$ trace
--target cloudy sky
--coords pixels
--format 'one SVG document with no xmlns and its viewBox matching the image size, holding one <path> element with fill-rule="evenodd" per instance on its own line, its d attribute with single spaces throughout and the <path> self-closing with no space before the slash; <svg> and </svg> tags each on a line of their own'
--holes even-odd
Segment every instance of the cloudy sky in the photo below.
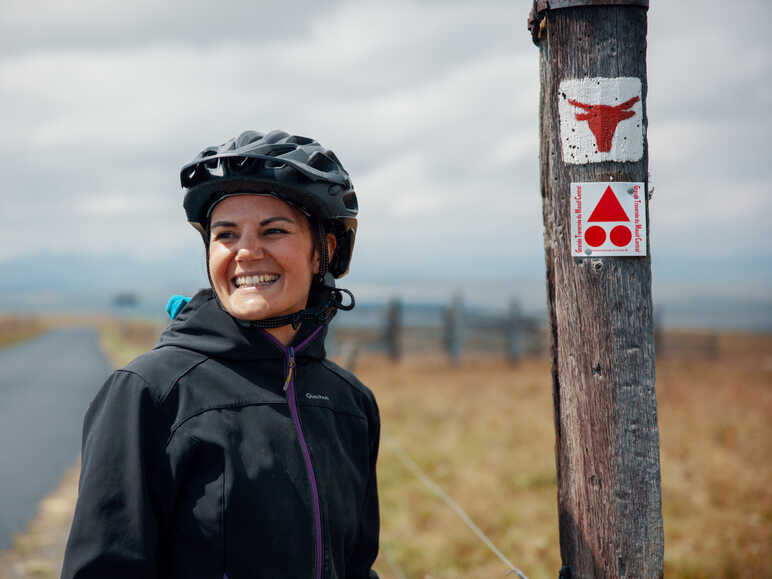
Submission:
<svg viewBox="0 0 772 579">
<path fill-rule="evenodd" d="M 144 284 L 184 285 L 203 276 L 200 239 L 184 219 L 177 171 L 199 151 L 248 129 L 281 129 L 314 137 L 337 153 L 353 177 L 360 198 L 360 229 L 349 284 L 369 296 L 398 287 L 419 297 L 457 286 L 502 300 L 520 283 L 543 295 L 543 249 L 538 174 L 538 54 L 524 26 L 530 6 L 528 0 L 454 1 L 223 2 L 3 0 L 0 4 L 0 102 L 4 112 L 0 143 L 0 262 L 44 271 L 55 263 L 61 269 L 83 256 L 148 272 Z M 762 297 L 772 293 L 772 240 L 767 223 L 772 212 L 771 160 L 772 6 L 767 0 L 651 2 L 648 45 L 650 169 L 655 190 L 650 212 L 655 292 Z"/>
</svg>

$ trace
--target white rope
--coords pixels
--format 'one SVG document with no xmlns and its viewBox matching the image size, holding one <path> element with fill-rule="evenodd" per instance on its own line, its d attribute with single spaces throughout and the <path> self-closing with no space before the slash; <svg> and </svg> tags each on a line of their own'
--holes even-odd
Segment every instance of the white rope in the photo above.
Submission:
<svg viewBox="0 0 772 579">
<path fill-rule="evenodd" d="M 418 465 L 406 452 L 399 444 L 396 440 L 381 432 L 382 437 L 388 446 L 390 446 L 397 456 L 408 470 L 423 482 L 426 487 L 449 506 L 462 520 L 510 569 L 507 575 L 513 572 L 517 574 L 521 579 L 527 579 L 523 572 L 510 562 L 492 542 L 472 520 L 466 512 L 436 483 L 426 474 L 424 473 Z"/>
</svg>

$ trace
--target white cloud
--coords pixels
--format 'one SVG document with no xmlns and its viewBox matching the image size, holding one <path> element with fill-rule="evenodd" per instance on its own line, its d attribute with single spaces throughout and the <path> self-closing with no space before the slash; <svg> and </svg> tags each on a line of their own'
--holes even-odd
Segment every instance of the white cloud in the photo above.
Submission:
<svg viewBox="0 0 772 579">
<path fill-rule="evenodd" d="M 284 128 L 310 135 L 336 150 L 352 174 L 362 209 L 357 248 L 358 271 L 377 277 L 405 268 L 417 275 L 444 275 L 461 267 L 478 275 L 511 275 L 518 269 L 540 275 L 542 256 L 538 152 L 539 55 L 524 26 L 530 3 L 489 2 L 296 2 L 291 5 L 257 2 L 153 2 L 81 1 L 70 4 L 8 0 L 0 5 L 0 32 L 9 48 L 0 58 L 0 105 L 6 112 L 0 146 L 4 181 L 0 201 L 0 259 L 54 247 L 84 253 L 126 252 L 135 256 L 166 256 L 199 250 L 197 237 L 184 220 L 177 171 L 203 147 L 223 141 L 245 129 Z M 706 223 L 723 232 L 716 259 L 730 259 L 734 251 L 767 256 L 771 237 L 762 221 L 771 210 L 772 178 L 768 155 L 772 37 L 765 31 L 772 9 L 765 0 L 744 0 L 732 9 L 743 18 L 726 18 L 726 3 L 692 1 L 675 3 L 655 2 L 649 13 L 649 141 L 655 193 L 651 229 L 656 253 L 700 256 Z M 749 279 L 771 265 L 764 262 L 746 273 Z M 30 221 L 48 234 L 28 235 Z"/>
</svg>

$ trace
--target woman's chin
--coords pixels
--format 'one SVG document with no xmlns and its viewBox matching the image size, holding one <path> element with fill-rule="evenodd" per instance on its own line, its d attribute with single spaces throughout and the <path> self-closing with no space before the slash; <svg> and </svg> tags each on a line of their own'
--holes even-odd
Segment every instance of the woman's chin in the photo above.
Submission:
<svg viewBox="0 0 772 579">
<path fill-rule="evenodd" d="M 270 305 L 266 300 L 259 296 L 231 296 L 226 307 L 227 311 L 236 318 L 248 321 L 254 321 L 271 317 L 271 309 Z"/>
</svg>

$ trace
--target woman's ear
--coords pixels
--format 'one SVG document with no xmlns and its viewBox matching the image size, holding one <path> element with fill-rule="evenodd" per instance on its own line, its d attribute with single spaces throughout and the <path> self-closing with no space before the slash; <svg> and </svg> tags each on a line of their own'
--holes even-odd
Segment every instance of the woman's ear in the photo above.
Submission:
<svg viewBox="0 0 772 579">
<path fill-rule="evenodd" d="M 327 257 L 327 262 L 328 268 L 337 245 L 336 237 L 330 233 L 325 236 L 324 243 L 326 243 Z M 320 256 L 318 251 L 314 251 L 313 262 L 313 268 L 314 274 L 318 274 L 320 269 L 319 265 Z"/>
<path fill-rule="evenodd" d="M 328 266 L 331 261 L 337 246 L 337 240 L 334 234 L 330 233 L 326 235 L 325 241 L 327 244 L 327 252 Z"/>
</svg>

